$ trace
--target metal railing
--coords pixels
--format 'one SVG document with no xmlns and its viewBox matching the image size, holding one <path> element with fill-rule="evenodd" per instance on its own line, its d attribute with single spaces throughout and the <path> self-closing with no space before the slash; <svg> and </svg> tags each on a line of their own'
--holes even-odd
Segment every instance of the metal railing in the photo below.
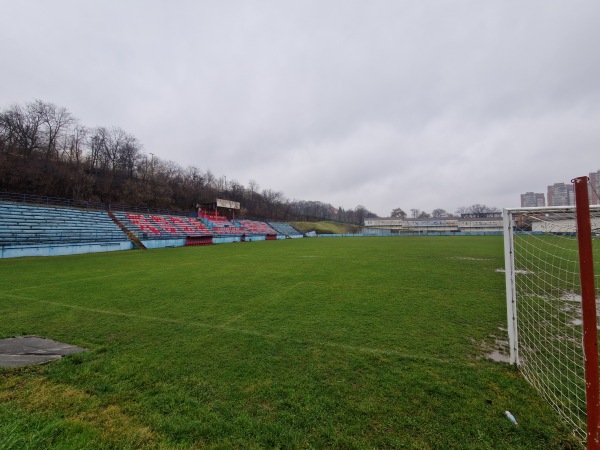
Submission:
<svg viewBox="0 0 600 450">
<path fill-rule="evenodd" d="M 196 215 L 196 212 L 188 211 L 154 208 L 129 205 L 87 201 L 35 195 L 4 192 L 0 192 L 0 201 L 29 204 L 33 205 L 54 206 L 88 210 L 126 212 L 161 215 L 184 216 Z"/>
</svg>

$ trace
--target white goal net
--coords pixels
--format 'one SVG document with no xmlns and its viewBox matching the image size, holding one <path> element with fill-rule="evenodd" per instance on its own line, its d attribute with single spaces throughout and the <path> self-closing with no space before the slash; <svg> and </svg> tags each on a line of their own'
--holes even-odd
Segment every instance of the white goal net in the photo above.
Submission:
<svg viewBox="0 0 600 450">
<path fill-rule="evenodd" d="M 557 207 L 508 209 L 504 211 L 508 323 L 511 357 L 511 362 L 517 364 L 522 374 L 555 409 L 582 442 L 586 442 L 586 384 L 584 362 L 580 268 L 575 207 Z M 600 206 L 591 206 L 592 245 L 596 299 L 600 298 Z"/>
</svg>

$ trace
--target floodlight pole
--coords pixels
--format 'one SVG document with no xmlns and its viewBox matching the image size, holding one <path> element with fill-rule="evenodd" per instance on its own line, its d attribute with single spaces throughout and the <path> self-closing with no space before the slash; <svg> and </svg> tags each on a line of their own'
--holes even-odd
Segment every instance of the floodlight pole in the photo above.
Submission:
<svg viewBox="0 0 600 450">
<path fill-rule="evenodd" d="M 592 240 L 588 190 L 588 177 L 584 176 L 573 179 L 576 203 L 577 233 L 579 251 L 582 309 L 583 342 L 585 362 L 587 424 L 587 448 L 596 450 L 600 449 L 600 437 L 599 433 L 600 417 L 599 375 L 598 356 L 598 344 L 593 261 Z"/>
</svg>

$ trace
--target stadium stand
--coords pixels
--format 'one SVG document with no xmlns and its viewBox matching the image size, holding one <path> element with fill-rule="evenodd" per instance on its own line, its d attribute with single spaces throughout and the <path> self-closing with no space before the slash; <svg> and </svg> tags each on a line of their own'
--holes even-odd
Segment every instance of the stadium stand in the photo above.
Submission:
<svg viewBox="0 0 600 450">
<path fill-rule="evenodd" d="M 210 227 L 219 227 L 234 226 L 226 217 L 215 214 L 199 213 L 199 217 L 201 221 Z"/>
<path fill-rule="evenodd" d="M 128 214 L 114 213 L 115 217 L 129 229 L 133 228 L 142 233 L 146 233 L 150 237 L 161 237 L 162 235 L 161 231 L 156 227 L 144 216 L 140 214 L 136 214 L 126 213 Z"/>
<path fill-rule="evenodd" d="M 116 241 L 128 241 L 127 237 L 104 211 L 93 211 L 47 206 L 30 205 L 0 201 L 0 245 L 5 246 L 33 245 L 42 244 L 61 244 L 92 243 Z"/>
<path fill-rule="evenodd" d="M 180 217 L 172 216 L 168 218 L 170 221 L 189 236 L 209 236 L 213 234 L 199 221 L 193 218 L 187 217 L 184 218 Z"/>
<path fill-rule="evenodd" d="M 282 223 L 269 224 L 265 222 L 245 219 L 241 220 L 229 220 L 216 211 L 200 212 L 198 218 L 186 216 L 188 212 L 156 209 L 127 205 L 118 205 L 50 197 L 0 192 L 0 259 L 25 256 L 50 256 L 137 249 L 150 249 L 157 248 L 277 239 L 304 236 L 288 224 Z"/>
<path fill-rule="evenodd" d="M 162 231 L 169 235 L 174 236 L 185 236 L 185 232 L 176 227 L 169 219 L 168 217 L 155 215 L 151 215 L 150 220 L 155 224 L 159 226 Z"/>
<path fill-rule="evenodd" d="M 212 243 L 211 238 L 213 233 L 197 220 L 192 218 L 160 215 L 148 215 L 128 213 L 114 212 L 114 215 L 121 224 L 131 232 L 136 233 L 140 238 L 149 239 L 161 239 L 186 238 L 186 245 L 203 245 Z"/>
<path fill-rule="evenodd" d="M 250 220 L 244 219 L 246 220 L 239 220 L 238 222 L 240 226 L 246 229 L 249 234 L 254 235 L 263 235 L 267 237 L 267 239 L 276 239 L 278 232 L 266 223 L 264 222 Z"/>
<path fill-rule="evenodd" d="M 279 233 L 292 238 L 299 238 L 303 237 L 303 234 L 294 228 L 294 227 L 287 223 L 279 222 L 269 222 L 269 225 Z"/>
<path fill-rule="evenodd" d="M 200 213 L 199 218 L 207 227 L 209 229 L 215 234 L 222 235 L 235 235 L 239 236 L 247 234 L 249 232 L 246 229 L 240 226 L 237 226 L 225 217 L 217 214 L 210 214 Z"/>
</svg>

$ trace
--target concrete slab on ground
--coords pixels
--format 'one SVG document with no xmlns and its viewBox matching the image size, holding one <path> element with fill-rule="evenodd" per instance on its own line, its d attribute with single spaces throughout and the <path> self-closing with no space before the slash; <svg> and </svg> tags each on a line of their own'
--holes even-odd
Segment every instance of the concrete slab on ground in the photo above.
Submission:
<svg viewBox="0 0 600 450">
<path fill-rule="evenodd" d="M 83 348 L 36 336 L 22 336 L 4 339 L 0 339 L 0 367 L 18 367 L 36 364 L 40 364 L 59 359 L 66 355 L 86 351 Z"/>
</svg>

